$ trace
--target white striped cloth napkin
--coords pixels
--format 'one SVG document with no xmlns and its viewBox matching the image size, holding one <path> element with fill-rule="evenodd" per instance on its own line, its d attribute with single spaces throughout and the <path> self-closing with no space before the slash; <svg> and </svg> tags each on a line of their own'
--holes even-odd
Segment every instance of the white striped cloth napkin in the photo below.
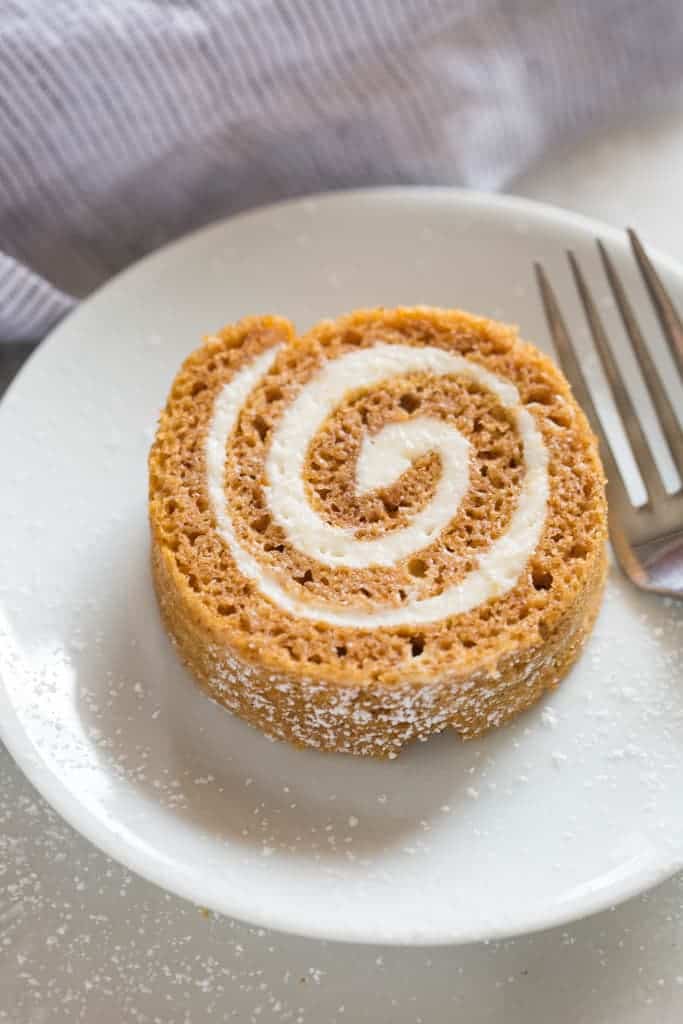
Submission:
<svg viewBox="0 0 683 1024">
<path fill-rule="evenodd" d="M 549 146 L 593 128 L 618 109 L 668 99 L 683 77 L 683 2 L 677 0 L 125 0 L 0 0 L 0 340 L 39 339 L 74 303 L 117 270 L 167 240 L 212 219 L 274 198 L 323 189 L 381 183 L 450 183 L 489 189 L 501 188 Z"/>
</svg>

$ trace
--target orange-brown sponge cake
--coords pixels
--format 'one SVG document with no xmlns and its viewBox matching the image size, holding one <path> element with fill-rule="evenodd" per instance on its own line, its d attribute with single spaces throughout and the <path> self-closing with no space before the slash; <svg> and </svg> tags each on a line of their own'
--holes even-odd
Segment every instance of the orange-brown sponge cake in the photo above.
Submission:
<svg viewBox="0 0 683 1024">
<path fill-rule="evenodd" d="M 515 329 L 454 310 L 421 307 L 362 311 L 321 323 L 300 338 L 290 322 L 276 317 L 251 317 L 212 336 L 186 360 L 174 382 L 149 458 L 153 574 L 164 621 L 185 662 L 211 697 L 272 736 L 325 750 L 391 757 L 407 742 L 452 727 L 466 737 L 478 735 L 527 708 L 560 679 L 574 661 L 597 613 L 605 575 L 606 512 L 603 475 L 594 438 L 564 379 L 549 359 L 518 338 Z"/>
</svg>

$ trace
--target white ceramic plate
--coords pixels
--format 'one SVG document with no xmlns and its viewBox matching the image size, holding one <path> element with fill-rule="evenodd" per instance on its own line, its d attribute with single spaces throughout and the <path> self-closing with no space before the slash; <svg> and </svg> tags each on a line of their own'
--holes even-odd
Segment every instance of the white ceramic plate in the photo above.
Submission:
<svg viewBox="0 0 683 1024">
<path fill-rule="evenodd" d="M 683 608 L 637 594 L 612 570 L 603 611 L 587 650 L 560 690 L 511 726 L 467 745 L 448 732 L 386 764 L 302 751 L 269 741 L 204 698 L 181 668 L 159 622 L 149 574 L 146 511 L 146 455 L 160 407 L 177 366 L 204 333 L 247 313 L 273 311 L 292 317 L 300 327 L 357 306 L 423 303 L 458 306 L 520 323 L 524 336 L 549 347 L 532 273 L 532 260 L 541 259 L 555 280 L 579 340 L 585 335 L 563 255 L 568 246 L 576 250 L 590 274 L 610 330 L 619 330 L 591 240 L 601 233 L 617 255 L 647 329 L 656 327 L 620 234 L 571 215 L 525 202 L 440 190 L 405 190 L 341 194 L 279 205 L 211 227 L 152 256 L 110 283 L 59 327 L 28 364 L 0 406 L 0 630 L 0 708 L 3 739 L 34 784 L 73 825 L 108 853 L 158 884 L 216 910 L 271 927 L 313 936 L 381 943 L 445 943 L 508 935 L 556 924 L 605 907 L 674 872 L 683 862 Z M 683 301 L 683 274 L 659 259 L 664 278 Z"/>
</svg>

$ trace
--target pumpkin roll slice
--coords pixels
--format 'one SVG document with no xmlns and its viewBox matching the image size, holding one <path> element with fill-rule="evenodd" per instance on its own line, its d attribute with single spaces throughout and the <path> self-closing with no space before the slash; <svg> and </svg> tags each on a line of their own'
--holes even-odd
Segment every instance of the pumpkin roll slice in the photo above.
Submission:
<svg viewBox="0 0 683 1024">
<path fill-rule="evenodd" d="M 526 709 L 559 682 L 577 656 L 597 614 L 605 576 L 606 511 L 603 474 L 594 437 L 564 378 L 552 362 L 507 326 L 455 310 L 420 307 L 357 311 L 298 336 L 291 322 L 273 316 L 248 318 L 208 338 L 184 363 L 173 384 L 149 458 L 153 574 L 163 620 L 183 660 L 210 696 L 272 737 L 329 751 L 393 758 L 405 743 L 452 727 L 464 737 L 475 737 Z"/>
</svg>

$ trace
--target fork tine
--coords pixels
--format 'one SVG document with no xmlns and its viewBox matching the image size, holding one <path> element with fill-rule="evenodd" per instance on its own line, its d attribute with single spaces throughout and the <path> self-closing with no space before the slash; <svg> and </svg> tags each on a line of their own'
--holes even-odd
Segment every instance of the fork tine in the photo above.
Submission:
<svg viewBox="0 0 683 1024">
<path fill-rule="evenodd" d="M 683 325 L 677 311 L 635 231 L 629 227 L 628 234 L 633 251 L 641 273 L 647 287 L 673 358 L 678 367 L 679 373 L 683 379 Z"/>
<path fill-rule="evenodd" d="M 541 264 L 535 263 L 536 276 L 549 328 L 561 366 L 571 386 L 577 400 L 589 419 L 594 432 L 599 439 L 601 453 L 606 470 L 610 489 L 616 495 L 618 508 L 624 513 L 628 510 L 631 504 L 608 437 L 603 429 L 574 349 L 570 336 L 553 290 Z"/>
<path fill-rule="evenodd" d="M 671 402 L 655 364 L 645 343 L 636 318 L 613 262 L 602 242 L 597 239 L 597 244 L 609 283 L 626 330 L 637 358 L 641 372 L 651 397 L 670 450 L 683 483 L 683 434 Z"/>
<path fill-rule="evenodd" d="M 611 389 L 612 393 L 635 458 L 649 496 L 649 502 L 653 505 L 665 499 L 667 495 L 636 412 L 611 349 L 601 320 L 583 275 L 574 254 L 569 252 L 568 257 L 575 281 L 585 312 L 596 348 Z"/>
</svg>

